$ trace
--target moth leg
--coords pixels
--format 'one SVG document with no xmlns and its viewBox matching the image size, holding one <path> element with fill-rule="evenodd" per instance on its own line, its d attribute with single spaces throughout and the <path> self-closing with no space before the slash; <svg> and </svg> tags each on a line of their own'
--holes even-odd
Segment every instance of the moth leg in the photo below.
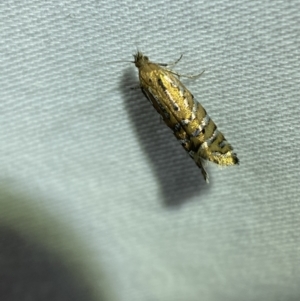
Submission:
<svg viewBox="0 0 300 301">
<path fill-rule="evenodd" d="M 179 77 L 183 77 L 191 79 L 196 79 L 200 77 L 205 71 L 206 70 L 204 70 L 198 74 L 190 75 L 180 74 L 168 68 L 170 68 L 174 66 L 180 61 L 183 56 L 183 54 L 181 54 L 179 58 L 175 61 L 170 63 L 156 63 L 159 65 L 163 67 L 169 67 L 165 69 L 167 70 L 167 71 Z"/>
<path fill-rule="evenodd" d="M 204 162 L 200 157 L 196 162 L 197 166 L 199 167 L 206 182 L 207 183 L 209 183 L 209 177 L 207 172 L 204 167 Z"/>
<path fill-rule="evenodd" d="M 180 55 L 180 56 L 176 61 L 168 63 L 156 63 L 159 65 L 163 67 L 172 67 L 176 65 L 181 59 L 183 56 L 183 54 Z"/>
<path fill-rule="evenodd" d="M 204 167 L 205 162 L 199 155 L 194 153 L 194 151 L 188 151 L 188 149 L 186 149 L 188 152 L 190 156 L 195 162 L 196 164 L 200 169 L 206 183 L 209 183 L 209 177 L 207 172 Z M 185 149 L 185 146 L 184 147 Z"/>
<path fill-rule="evenodd" d="M 204 69 L 201 73 L 192 75 L 180 74 L 171 70 L 168 70 L 168 71 L 177 76 L 179 77 L 177 78 L 183 77 L 191 79 L 196 79 L 200 77 L 205 71 Z"/>
</svg>

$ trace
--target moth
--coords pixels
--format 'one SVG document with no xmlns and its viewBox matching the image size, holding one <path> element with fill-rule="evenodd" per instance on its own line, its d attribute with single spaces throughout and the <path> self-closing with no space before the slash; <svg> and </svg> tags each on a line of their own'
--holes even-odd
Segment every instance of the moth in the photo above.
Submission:
<svg viewBox="0 0 300 301">
<path fill-rule="evenodd" d="M 208 183 L 208 175 L 204 167 L 204 161 L 207 160 L 222 166 L 226 166 L 238 164 L 239 160 L 231 145 L 227 141 L 222 133 L 218 130 L 216 125 L 199 102 L 195 100 L 193 95 L 180 80 L 180 75 L 167 67 L 171 65 L 151 62 L 148 57 L 138 51 L 134 56 L 134 63 L 138 70 L 140 86 L 143 93 L 160 115 L 165 123 L 172 131 L 181 144 L 200 169 L 206 182 Z M 182 55 L 177 61 L 172 64 L 173 66 L 181 59 Z"/>
</svg>

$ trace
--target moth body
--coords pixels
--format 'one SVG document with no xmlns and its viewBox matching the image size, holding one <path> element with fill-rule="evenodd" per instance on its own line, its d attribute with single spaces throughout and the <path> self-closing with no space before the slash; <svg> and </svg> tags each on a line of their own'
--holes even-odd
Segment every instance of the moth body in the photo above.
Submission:
<svg viewBox="0 0 300 301">
<path fill-rule="evenodd" d="M 135 65 L 138 69 L 140 85 L 142 91 L 160 115 L 165 123 L 172 131 L 181 144 L 193 159 L 202 172 L 204 178 L 208 183 L 208 175 L 203 165 L 204 160 L 208 160 L 220 165 L 225 166 L 238 164 L 239 160 L 234 152 L 232 147 L 227 141 L 200 103 L 195 100 L 193 95 L 179 79 L 177 74 L 161 65 L 152 62 L 140 52 L 133 56 Z"/>
</svg>

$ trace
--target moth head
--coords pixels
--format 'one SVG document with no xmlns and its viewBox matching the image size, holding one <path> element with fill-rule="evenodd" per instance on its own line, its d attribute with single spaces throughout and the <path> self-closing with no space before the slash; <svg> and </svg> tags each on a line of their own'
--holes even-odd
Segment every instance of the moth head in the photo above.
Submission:
<svg viewBox="0 0 300 301">
<path fill-rule="evenodd" d="M 137 68 L 138 68 L 142 67 L 145 63 L 149 62 L 149 58 L 148 57 L 143 55 L 139 50 L 137 53 L 133 55 L 134 59 L 134 62 L 133 62 Z"/>
</svg>

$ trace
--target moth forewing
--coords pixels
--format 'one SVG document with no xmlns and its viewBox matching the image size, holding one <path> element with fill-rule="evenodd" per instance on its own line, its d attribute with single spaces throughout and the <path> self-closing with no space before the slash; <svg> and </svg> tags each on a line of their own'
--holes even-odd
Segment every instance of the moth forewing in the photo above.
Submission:
<svg viewBox="0 0 300 301">
<path fill-rule="evenodd" d="M 156 110 L 162 117 L 167 126 L 171 129 L 184 148 L 193 159 L 201 170 L 205 180 L 208 182 L 208 175 L 203 166 L 203 161 L 208 160 L 220 165 L 225 166 L 238 164 L 239 161 L 231 146 L 224 137 L 201 104 L 197 102 L 192 94 L 179 79 L 176 73 L 168 69 L 163 66 L 152 62 L 140 52 L 134 55 L 134 62 L 139 72 L 140 87 L 146 97 L 152 104 Z"/>
</svg>

